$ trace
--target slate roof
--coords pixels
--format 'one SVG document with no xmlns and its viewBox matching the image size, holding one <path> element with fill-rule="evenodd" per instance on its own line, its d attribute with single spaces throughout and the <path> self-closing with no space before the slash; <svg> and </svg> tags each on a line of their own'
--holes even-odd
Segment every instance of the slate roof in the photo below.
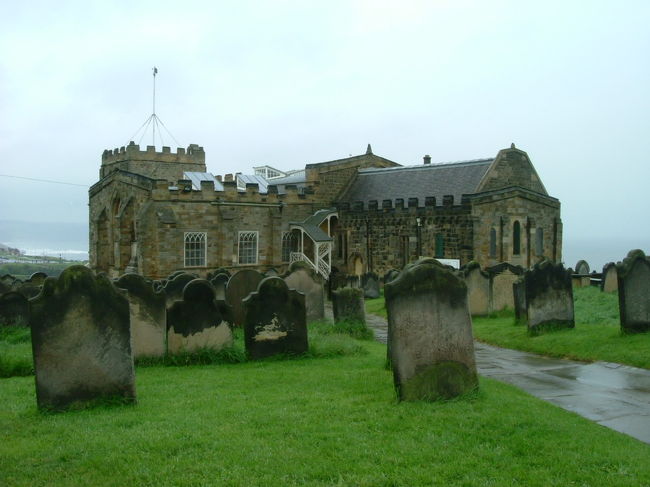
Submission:
<svg viewBox="0 0 650 487">
<path fill-rule="evenodd" d="M 214 183 L 215 191 L 223 191 L 224 189 L 223 185 L 216 179 L 212 173 L 206 172 L 197 172 L 187 171 L 183 173 L 183 179 L 191 180 L 192 184 L 192 189 L 197 191 L 201 189 L 201 181 L 213 181 Z"/>
<path fill-rule="evenodd" d="M 292 222 L 289 224 L 293 227 L 300 227 L 316 242 L 324 242 L 333 240 L 320 228 L 320 225 L 327 216 L 336 212 L 336 209 L 328 208 L 319 210 L 313 215 L 307 218 L 302 222 Z"/>
<path fill-rule="evenodd" d="M 267 189 L 268 183 L 266 179 L 261 176 L 257 175 L 251 175 L 237 174 L 238 182 L 241 182 L 244 186 L 247 184 L 258 184 L 259 193 L 263 194 L 267 194 Z"/>
<path fill-rule="evenodd" d="M 442 205 L 443 196 L 454 195 L 454 205 L 460 204 L 462 195 L 474 193 L 494 158 L 458 162 L 375 169 L 364 169 L 359 171 L 356 179 L 342 197 L 341 202 L 353 203 L 357 201 L 363 201 L 365 206 L 368 201 L 376 200 L 380 209 L 383 200 L 392 200 L 394 205 L 396 199 L 402 198 L 406 207 L 409 198 L 418 198 L 418 206 L 425 206 L 425 197 L 435 197 L 437 206 Z"/>
</svg>

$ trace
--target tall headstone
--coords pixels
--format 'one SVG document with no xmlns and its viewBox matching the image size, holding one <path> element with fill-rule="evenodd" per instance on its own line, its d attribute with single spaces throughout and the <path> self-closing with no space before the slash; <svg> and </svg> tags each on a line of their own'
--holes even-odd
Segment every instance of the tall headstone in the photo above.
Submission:
<svg viewBox="0 0 650 487">
<path fill-rule="evenodd" d="M 208 280 L 196 279 L 187 284 L 183 292 L 183 300 L 175 302 L 168 311 L 167 320 L 167 333 L 168 353 L 175 354 L 182 352 L 191 352 L 206 348 L 216 350 L 232 345 L 233 338 L 230 326 L 227 320 L 226 306 L 224 302 L 215 300 L 215 290 Z"/>
<path fill-rule="evenodd" d="M 380 297 L 380 289 L 379 278 L 377 274 L 369 272 L 362 276 L 362 282 L 364 297 L 370 299 L 375 299 Z"/>
<path fill-rule="evenodd" d="M 126 290 L 128 294 L 130 317 L 131 346 L 134 358 L 149 357 L 163 357 L 166 352 L 166 299 L 163 290 L 155 291 L 152 282 L 137 274 L 125 274 L 114 283 L 118 288 Z"/>
<path fill-rule="evenodd" d="M 515 317 L 515 324 L 525 324 L 527 321 L 526 290 L 525 281 L 525 277 L 521 275 L 513 284 L 514 307 Z"/>
<path fill-rule="evenodd" d="M 333 317 L 336 323 L 347 321 L 366 323 L 365 316 L 365 308 L 363 292 L 360 288 L 344 287 L 332 292 Z"/>
<path fill-rule="evenodd" d="M 10 291 L 1 295 L 0 296 L 0 326 L 28 326 L 29 312 L 28 300 L 23 294 L 14 291 Z"/>
<path fill-rule="evenodd" d="M 249 269 L 245 269 L 237 272 L 231 276 L 226 289 L 226 301 L 232 309 L 234 324 L 237 326 L 242 326 L 244 322 L 245 312 L 242 302 L 249 294 L 256 291 L 260 282 L 264 279 L 263 275 L 257 271 Z"/>
<path fill-rule="evenodd" d="M 618 277 L 618 291 L 621 331 L 625 333 L 638 333 L 650 331 L 650 259 L 639 249 L 630 251 L 625 259 L 617 265 Z"/>
<path fill-rule="evenodd" d="M 304 294 L 306 309 L 308 323 L 324 319 L 325 314 L 324 305 L 324 289 L 322 279 L 310 268 L 303 265 L 296 265 L 303 263 L 297 262 L 290 266 L 289 273 L 284 279 L 288 287 Z"/>
<path fill-rule="evenodd" d="M 37 403 L 40 408 L 61 409 L 95 400 L 108 399 L 118 399 L 124 402 L 135 402 L 136 398 L 133 358 L 131 348 L 128 299 L 103 275 L 95 276 L 90 269 L 83 266 L 71 266 L 63 271 L 58 279 L 48 278 L 43 285 L 43 291 L 30 302 L 30 320 L 36 382 Z"/>
<path fill-rule="evenodd" d="M 490 277 L 490 286 L 489 313 L 500 311 L 507 308 L 512 309 L 514 308 L 513 284 L 524 272 L 522 267 L 518 266 L 514 266 L 508 263 L 501 263 L 486 269 Z"/>
<path fill-rule="evenodd" d="M 601 285 L 601 290 L 604 292 L 614 292 L 618 290 L 618 280 L 616 264 L 612 262 L 610 262 L 603 267 Z"/>
<path fill-rule="evenodd" d="M 528 330 L 533 333 L 544 329 L 563 328 L 571 328 L 575 327 L 573 292 L 570 271 L 565 269 L 561 263 L 555 264 L 549 261 L 543 261 L 526 271 L 524 278 L 527 313 L 527 322 Z"/>
<path fill-rule="evenodd" d="M 475 362 L 471 322 L 467 304 L 467 288 L 462 280 L 433 259 L 422 259 L 405 267 L 399 277 L 385 286 L 385 293 L 388 316 L 388 348 L 395 384 L 400 400 L 425 400 L 432 401 L 452 398 L 478 388 L 478 379 Z"/>
<path fill-rule="evenodd" d="M 257 291 L 250 294 L 243 303 L 246 308 L 244 329 L 246 349 L 251 359 L 258 359 L 278 354 L 298 354 L 305 353 L 308 349 L 308 341 L 306 319 L 305 298 L 303 294 L 288 287 L 284 280 L 278 277 L 268 277 L 260 282 Z"/>
<path fill-rule="evenodd" d="M 472 262 L 461 272 L 468 290 L 468 302 L 470 314 L 474 316 L 484 316 L 489 314 L 489 301 L 490 279 L 488 274 L 482 271 L 477 262 Z"/>
</svg>

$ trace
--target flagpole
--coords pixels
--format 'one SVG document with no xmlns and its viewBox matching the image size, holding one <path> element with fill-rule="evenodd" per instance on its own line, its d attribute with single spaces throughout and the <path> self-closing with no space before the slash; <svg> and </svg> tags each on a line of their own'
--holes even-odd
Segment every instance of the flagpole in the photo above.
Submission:
<svg viewBox="0 0 650 487">
<path fill-rule="evenodd" d="M 158 71 L 156 67 L 154 65 L 153 70 L 153 108 L 152 117 L 155 121 L 156 116 L 155 113 L 155 89 L 156 91 L 155 84 L 157 71 Z M 153 137 L 153 144 L 155 148 L 155 124 L 154 122 L 152 131 Z"/>
</svg>

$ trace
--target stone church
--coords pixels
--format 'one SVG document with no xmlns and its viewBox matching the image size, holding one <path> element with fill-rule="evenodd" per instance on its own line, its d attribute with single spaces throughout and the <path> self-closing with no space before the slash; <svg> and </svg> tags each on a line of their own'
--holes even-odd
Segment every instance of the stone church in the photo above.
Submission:
<svg viewBox="0 0 650 487">
<path fill-rule="evenodd" d="M 529 267 L 543 257 L 561 262 L 562 227 L 559 200 L 549 195 L 526 153 L 513 145 L 490 158 L 450 163 L 433 163 L 428 155 L 421 164 L 404 166 L 374 154 L 369 144 L 364 154 L 331 161 L 306 164 L 303 170 L 283 171 L 268 166 L 254 167 L 253 174 L 215 175 L 207 171 L 204 148 L 194 144 L 173 152 L 166 146 L 158 153 L 152 145 L 142 150 L 133 141 L 127 146 L 103 152 L 99 181 L 89 189 L 90 233 L 90 264 L 93 270 L 114 276 L 133 271 L 150 278 L 163 278 L 180 269 L 204 276 L 220 267 L 232 271 L 243 268 L 283 271 L 292 261 L 305 261 L 326 279 L 333 270 L 358 275 L 370 271 L 381 274 L 424 256 L 448 259 L 460 266 L 476 260 L 483 268 L 502 262 Z"/>
</svg>

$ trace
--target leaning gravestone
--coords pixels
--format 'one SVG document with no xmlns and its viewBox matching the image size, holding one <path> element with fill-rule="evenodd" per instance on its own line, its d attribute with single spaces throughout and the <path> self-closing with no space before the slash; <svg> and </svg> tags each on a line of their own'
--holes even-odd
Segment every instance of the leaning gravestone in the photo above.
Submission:
<svg viewBox="0 0 650 487">
<path fill-rule="evenodd" d="M 226 302 L 231 306 L 233 315 L 234 324 L 238 326 L 242 326 L 244 322 L 245 312 L 242 302 L 249 294 L 256 291 L 260 282 L 264 279 L 263 275 L 257 271 L 249 269 L 245 269 L 237 272 L 229 279 L 226 291 Z"/>
<path fill-rule="evenodd" d="M 573 292 L 570 271 L 565 269 L 561 263 L 554 264 L 549 261 L 543 261 L 525 272 L 524 280 L 528 330 L 533 333 L 546 328 L 571 328 L 575 327 Z"/>
<path fill-rule="evenodd" d="M 209 280 L 215 289 L 215 299 L 226 301 L 226 292 L 227 284 L 230 278 L 229 274 L 221 273 L 216 275 Z"/>
<path fill-rule="evenodd" d="M 637 333 L 650 331 L 650 259 L 646 257 L 643 251 L 638 249 L 630 251 L 625 259 L 617 265 L 618 277 L 618 291 L 621 331 L 625 333 Z"/>
<path fill-rule="evenodd" d="M 125 289 L 128 293 L 130 317 L 131 343 L 134 358 L 147 357 L 164 357 L 166 350 L 166 300 L 164 292 L 154 290 L 153 283 L 138 274 L 125 274 L 114 283 L 118 288 Z"/>
<path fill-rule="evenodd" d="M 166 298 L 166 305 L 168 309 L 172 306 L 174 302 L 182 299 L 183 290 L 187 284 L 197 277 L 188 273 L 178 272 L 173 275 L 175 276 L 167 281 L 164 286 L 164 290 Z"/>
<path fill-rule="evenodd" d="M 601 285 L 601 290 L 604 292 L 614 292 L 618 290 L 618 281 L 616 265 L 612 261 L 603 267 Z"/>
<path fill-rule="evenodd" d="M 128 299 L 103 275 L 95 276 L 90 269 L 79 265 L 66 268 L 58 279 L 48 277 L 39 296 L 30 301 L 30 321 L 36 383 L 37 404 L 39 408 L 59 409 L 103 399 L 135 402 L 136 398 L 133 358 L 131 348 Z"/>
<path fill-rule="evenodd" d="M 192 352 L 204 348 L 218 350 L 231 345 L 233 340 L 231 329 L 227 321 L 227 315 L 224 302 L 216 301 L 214 289 L 207 280 L 196 279 L 187 284 L 183 292 L 183 300 L 175 302 L 168 311 L 167 320 L 168 333 L 167 331 L 168 353 L 173 354 L 184 352 Z"/>
<path fill-rule="evenodd" d="M 363 286 L 364 297 L 370 299 L 374 299 L 379 298 L 380 294 L 380 289 L 379 278 L 377 274 L 370 272 L 362 276 L 362 280 Z"/>
<path fill-rule="evenodd" d="M 356 288 L 345 287 L 332 292 L 333 315 L 335 323 L 347 321 L 366 323 L 365 316 L 365 307 L 363 293 L 362 289 Z"/>
<path fill-rule="evenodd" d="M 22 293 L 11 291 L 4 294 L 0 295 L 0 326 L 28 326 L 29 310 L 28 300 Z"/>
<path fill-rule="evenodd" d="M 305 298 L 303 294 L 288 287 L 284 280 L 278 277 L 268 277 L 260 282 L 257 291 L 250 294 L 243 303 L 246 308 L 244 328 L 246 349 L 249 356 L 253 359 L 258 359 L 278 354 L 298 354 L 305 353 L 308 349 L 308 340 L 306 322 Z"/>
<path fill-rule="evenodd" d="M 478 388 L 478 379 L 475 362 L 471 320 L 467 304 L 467 288 L 463 281 L 433 259 L 423 259 L 405 267 L 398 278 L 385 286 L 385 293 L 388 316 L 388 350 L 396 387 L 400 400 L 425 400 L 430 401 L 452 398 Z"/>
<path fill-rule="evenodd" d="M 324 319 L 324 292 L 322 279 L 309 267 L 300 262 L 296 262 L 290 266 L 288 275 L 283 278 L 289 288 L 297 291 L 305 295 L 305 303 L 308 323 Z"/>
<path fill-rule="evenodd" d="M 480 265 L 476 262 L 470 262 L 462 272 L 463 277 L 468 290 L 468 302 L 470 314 L 474 316 L 484 316 L 489 314 L 489 298 L 490 282 L 489 275 L 481 270 Z"/>
<path fill-rule="evenodd" d="M 486 271 L 490 276 L 490 287 L 489 312 L 491 313 L 508 308 L 513 310 L 514 306 L 513 283 L 524 273 L 523 268 L 519 266 L 514 266 L 508 263 L 501 263 L 494 266 L 487 268 Z"/>
<path fill-rule="evenodd" d="M 515 324 L 524 324 L 527 320 L 526 297 L 525 277 L 523 276 L 516 280 L 513 284 L 514 307 L 515 317 Z"/>
</svg>

